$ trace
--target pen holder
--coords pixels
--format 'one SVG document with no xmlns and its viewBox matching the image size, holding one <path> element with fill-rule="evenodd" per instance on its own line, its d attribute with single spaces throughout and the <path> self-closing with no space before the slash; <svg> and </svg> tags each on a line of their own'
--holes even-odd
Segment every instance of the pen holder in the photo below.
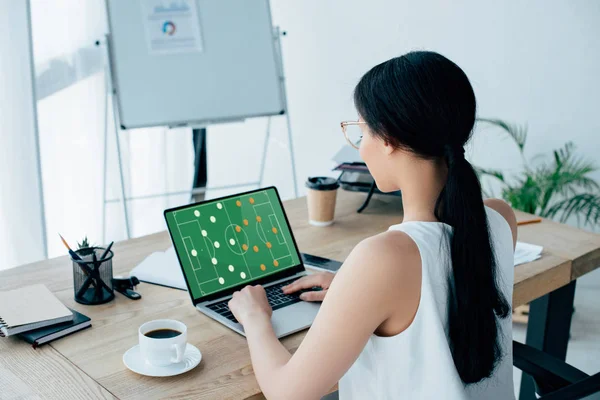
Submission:
<svg viewBox="0 0 600 400">
<path fill-rule="evenodd" d="M 106 303 L 115 298 L 112 282 L 113 275 L 112 264 L 113 253 L 110 249 L 103 259 L 100 259 L 105 250 L 104 248 L 94 247 L 95 248 L 80 249 L 75 252 L 82 260 L 71 259 L 73 264 L 74 299 L 79 303 L 87 305 L 94 305 Z"/>
</svg>

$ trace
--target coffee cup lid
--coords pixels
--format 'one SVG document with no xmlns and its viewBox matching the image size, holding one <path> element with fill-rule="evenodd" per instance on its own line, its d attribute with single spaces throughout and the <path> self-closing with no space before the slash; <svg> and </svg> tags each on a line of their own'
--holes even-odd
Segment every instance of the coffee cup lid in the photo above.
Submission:
<svg viewBox="0 0 600 400">
<path fill-rule="evenodd" d="M 318 190 L 334 190 L 338 188 L 339 184 L 337 180 L 333 178 L 329 177 L 309 177 L 306 183 L 306 187 L 311 189 Z"/>
</svg>

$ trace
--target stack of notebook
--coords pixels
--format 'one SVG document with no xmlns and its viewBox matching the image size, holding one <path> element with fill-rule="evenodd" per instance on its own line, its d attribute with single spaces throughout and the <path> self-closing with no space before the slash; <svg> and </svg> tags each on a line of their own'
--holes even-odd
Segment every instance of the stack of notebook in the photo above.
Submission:
<svg viewBox="0 0 600 400">
<path fill-rule="evenodd" d="M 35 347 L 91 326 L 89 318 L 64 306 L 44 285 L 38 284 L 0 293 L 0 337 L 18 335 L 30 343 Z"/>
</svg>

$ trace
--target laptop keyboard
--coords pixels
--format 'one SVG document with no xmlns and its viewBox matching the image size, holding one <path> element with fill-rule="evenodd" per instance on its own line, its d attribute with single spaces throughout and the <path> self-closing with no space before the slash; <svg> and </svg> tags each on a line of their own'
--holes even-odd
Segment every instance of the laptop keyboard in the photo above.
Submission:
<svg viewBox="0 0 600 400">
<path fill-rule="evenodd" d="M 301 291 L 288 295 L 284 294 L 281 289 L 284 285 L 285 286 L 293 280 L 289 280 L 265 288 L 268 301 L 274 311 L 275 310 L 301 301 L 299 297 Z M 229 309 L 228 305 L 229 299 L 228 299 L 206 306 L 211 310 L 236 323 L 238 322 Z"/>
</svg>

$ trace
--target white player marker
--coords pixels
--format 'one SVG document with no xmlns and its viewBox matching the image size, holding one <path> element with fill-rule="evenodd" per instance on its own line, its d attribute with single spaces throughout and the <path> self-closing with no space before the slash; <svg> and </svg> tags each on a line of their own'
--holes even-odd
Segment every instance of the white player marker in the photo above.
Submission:
<svg viewBox="0 0 600 400">
<path fill-rule="evenodd" d="M 241 271 L 240 276 L 242 279 L 246 279 L 246 275 L 243 271 L 242 273 Z"/>
<path fill-rule="evenodd" d="M 197 209 L 196 211 L 195 209 L 194 214 L 196 217 L 200 217 L 200 213 Z"/>
<path fill-rule="evenodd" d="M 206 237 L 207 236 L 207 232 L 204 230 L 201 231 L 202 235 L 202 236 Z"/>
<path fill-rule="evenodd" d="M 221 207 L 223 207 L 221 203 L 217 203 L 217 205 L 216 205 L 219 210 L 223 208 Z"/>
<path fill-rule="evenodd" d="M 194 249 L 191 250 L 191 255 L 194 257 L 198 256 L 197 255 L 197 251 Z"/>
<path fill-rule="evenodd" d="M 221 276 L 218 280 L 221 285 L 223 285 L 225 282 L 224 278 L 222 277 Z"/>
<path fill-rule="evenodd" d="M 219 248 L 220 247 L 220 243 L 217 241 L 214 242 L 214 247 L 217 248 Z"/>
<path fill-rule="evenodd" d="M 211 216 L 210 219 L 211 222 L 214 223 L 216 222 L 216 218 L 213 216 Z"/>
<path fill-rule="evenodd" d="M 235 240 L 234 239 L 230 239 L 229 242 L 232 246 L 235 245 Z"/>
<path fill-rule="evenodd" d="M 212 258 L 212 260 L 211 260 L 213 264 L 213 265 L 217 265 L 217 259 L 216 258 Z"/>
<path fill-rule="evenodd" d="M 234 266 L 233 265 L 229 265 L 229 267 L 228 268 L 230 272 L 234 272 Z"/>
</svg>

